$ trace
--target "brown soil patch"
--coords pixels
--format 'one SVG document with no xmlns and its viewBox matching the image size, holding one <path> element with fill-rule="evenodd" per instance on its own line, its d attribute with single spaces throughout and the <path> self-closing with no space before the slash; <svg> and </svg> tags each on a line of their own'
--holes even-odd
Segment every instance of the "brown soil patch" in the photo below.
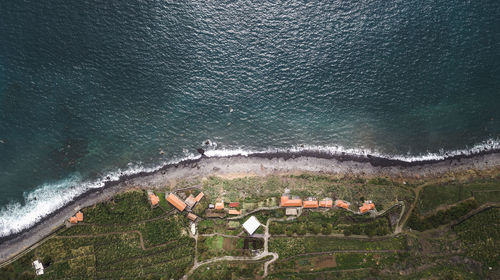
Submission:
<svg viewBox="0 0 500 280">
<path fill-rule="evenodd" d="M 224 238 L 223 245 L 223 249 L 227 251 L 231 251 L 235 249 L 236 247 L 236 245 L 237 239 L 233 238 Z"/>
<path fill-rule="evenodd" d="M 324 256 L 320 256 L 313 258 L 314 267 L 318 269 L 327 268 L 337 267 L 336 260 L 336 256 L 334 255 L 328 255 Z"/>
</svg>

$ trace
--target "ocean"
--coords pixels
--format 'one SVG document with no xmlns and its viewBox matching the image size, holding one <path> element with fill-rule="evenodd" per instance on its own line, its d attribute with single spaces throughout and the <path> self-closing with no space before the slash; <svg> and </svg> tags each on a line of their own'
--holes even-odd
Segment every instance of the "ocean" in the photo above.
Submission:
<svg viewBox="0 0 500 280">
<path fill-rule="evenodd" d="M 292 1 L 33 1 L 3 0 L 0 6 L 0 236 L 6 236 L 29 226 L 90 188 L 101 188 L 105 177 L 118 178 L 121 173 L 130 174 L 143 170 L 153 170 L 166 163 L 198 157 L 197 148 L 205 148 L 211 156 L 265 151 L 310 150 L 371 154 L 411 161 L 500 147 L 500 1 Z"/>
</svg>

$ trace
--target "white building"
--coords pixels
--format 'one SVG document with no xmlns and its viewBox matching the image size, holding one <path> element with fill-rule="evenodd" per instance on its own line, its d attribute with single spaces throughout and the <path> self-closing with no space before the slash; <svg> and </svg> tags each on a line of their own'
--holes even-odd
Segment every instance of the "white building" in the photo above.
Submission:
<svg viewBox="0 0 500 280">
<path fill-rule="evenodd" d="M 251 235 L 258 229 L 261 224 L 255 216 L 252 216 L 242 225 L 245 231 L 250 235 Z"/>
<path fill-rule="evenodd" d="M 44 269 L 43 265 L 39 260 L 35 260 L 33 263 L 33 265 L 35 269 L 37 275 L 41 275 L 44 274 Z"/>
</svg>

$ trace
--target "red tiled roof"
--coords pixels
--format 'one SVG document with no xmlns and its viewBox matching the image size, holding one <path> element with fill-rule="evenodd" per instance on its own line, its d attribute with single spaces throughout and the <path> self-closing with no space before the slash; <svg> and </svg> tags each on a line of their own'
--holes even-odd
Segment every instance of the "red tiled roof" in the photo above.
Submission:
<svg viewBox="0 0 500 280">
<path fill-rule="evenodd" d="M 224 202 L 218 202 L 215 204 L 215 208 L 216 210 L 220 210 L 224 209 Z"/>
<path fill-rule="evenodd" d="M 230 204 L 229 202 L 229 207 L 236 208 L 234 207 L 239 207 L 239 202 L 231 202 Z"/>
<path fill-rule="evenodd" d="M 335 204 L 336 207 L 338 207 L 342 208 L 347 209 L 349 208 L 349 204 L 344 201 L 340 200 L 337 200 Z"/>
<path fill-rule="evenodd" d="M 193 221 L 194 221 L 198 218 L 195 214 L 189 213 L 187 214 L 187 218 Z"/>
<path fill-rule="evenodd" d="M 319 207 L 330 208 L 333 206 L 333 201 L 331 200 L 322 200 L 324 201 L 319 201 Z"/>
<path fill-rule="evenodd" d="M 78 222 L 77 218 L 75 216 L 71 216 L 73 217 L 70 217 L 69 221 L 71 222 L 69 223 L 75 224 Z"/>
<path fill-rule="evenodd" d="M 303 204 L 303 208 L 318 208 L 318 201 L 304 201 Z"/>
<path fill-rule="evenodd" d="M 78 222 L 82 222 L 84 217 L 82 212 L 80 211 L 76 213 L 76 218 Z"/>
<path fill-rule="evenodd" d="M 195 199 L 198 203 L 204 196 L 204 193 L 202 192 L 200 192 L 195 198 Z"/>
<path fill-rule="evenodd" d="M 153 206 L 158 204 L 159 202 L 159 197 L 157 195 L 153 194 L 149 194 L 149 198 L 151 202 L 151 203 Z"/>
<path fill-rule="evenodd" d="M 298 207 L 302 206 L 302 200 L 300 199 L 289 199 L 289 197 L 287 196 L 282 196 L 281 199 L 281 206 L 284 207 Z"/>
<path fill-rule="evenodd" d="M 241 211 L 232 209 L 230 209 L 229 212 L 230 215 L 240 215 L 241 213 Z"/>
<path fill-rule="evenodd" d="M 364 213 L 370 210 L 371 210 L 375 209 L 375 205 L 372 203 L 365 203 L 359 208 L 361 213 Z"/>
<path fill-rule="evenodd" d="M 179 198 L 174 194 L 172 193 L 168 195 L 167 200 L 170 203 L 180 211 L 182 211 L 186 208 L 186 204 Z"/>
</svg>

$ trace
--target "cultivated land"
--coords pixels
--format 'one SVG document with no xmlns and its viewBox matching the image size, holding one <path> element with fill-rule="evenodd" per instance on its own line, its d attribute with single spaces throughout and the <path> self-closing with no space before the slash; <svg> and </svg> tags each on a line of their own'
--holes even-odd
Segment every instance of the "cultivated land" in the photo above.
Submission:
<svg viewBox="0 0 500 280">
<path fill-rule="evenodd" d="M 99 203 L 83 208 L 84 221 L 75 225 L 61 226 L 47 238 L 3 263 L 0 272 L 0 279 L 146 279 L 328 279 L 340 277 L 346 279 L 500 279 L 500 167 L 489 167 L 478 169 L 456 169 L 425 176 L 417 174 L 403 176 L 390 173 L 374 173 L 339 172 L 331 174 L 323 172 L 270 172 L 266 174 L 238 173 L 195 176 L 161 182 L 158 178 L 141 181 Z M 280 197 L 286 188 L 292 196 L 341 199 L 351 202 L 349 210 L 338 208 L 300 209 L 297 217 L 286 216 L 283 208 L 279 207 Z M 165 200 L 165 193 L 174 192 L 182 198 L 202 192 L 206 195 L 192 210 L 198 216 L 195 236 L 191 233 L 189 220 Z M 211 218 L 206 210 L 209 204 L 224 200 L 227 211 L 228 202 L 239 202 L 237 209 L 242 211 L 242 215 Z M 253 214 L 262 225 L 251 237 L 244 231 L 241 225 Z M 160 198 L 159 207 L 151 208 L 145 191 L 152 188 Z M 364 200 L 373 200 L 377 209 L 361 215 L 357 213 Z M 36 258 L 45 265 L 45 275 L 36 276 L 31 264 Z"/>
</svg>

